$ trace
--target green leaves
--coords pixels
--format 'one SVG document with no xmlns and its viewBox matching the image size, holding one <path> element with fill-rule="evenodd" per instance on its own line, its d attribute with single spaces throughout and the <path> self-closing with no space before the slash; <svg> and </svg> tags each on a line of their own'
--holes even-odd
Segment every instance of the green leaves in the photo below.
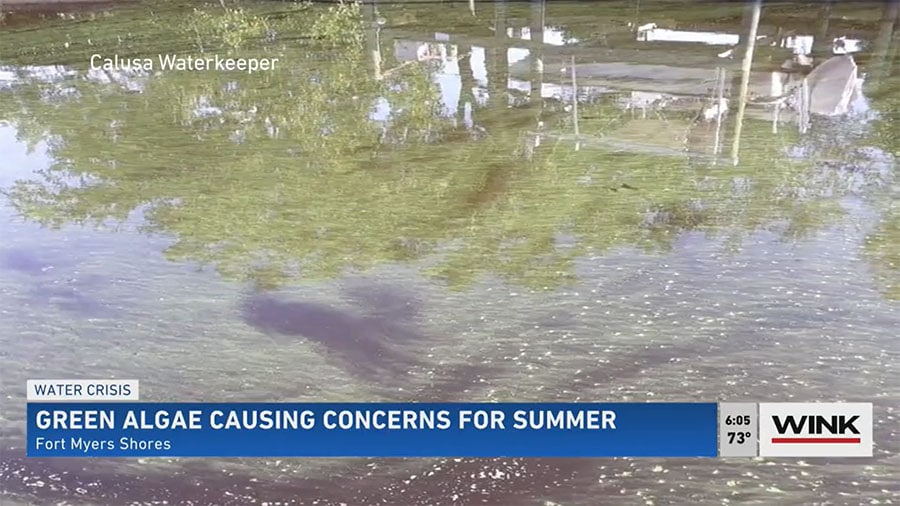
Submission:
<svg viewBox="0 0 900 506">
<path fill-rule="evenodd" d="M 224 8 L 223 11 L 211 11 L 195 9 L 186 22 L 185 31 L 195 36 L 199 50 L 203 51 L 209 38 L 222 43 L 228 48 L 236 49 L 251 41 L 261 39 L 267 34 L 268 28 L 266 21 L 263 17 L 251 15 L 242 9 L 234 9 Z"/>
<path fill-rule="evenodd" d="M 769 124 L 751 120 L 745 124 L 740 165 L 716 164 L 684 155 L 680 136 L 689 126 L 687 115 L 672 114 L 666 120 L 625 118 L 611 101 L 581 105 L 581 131 L 609 144 L 575 150 L 567 114 L 531 108 L 476 107 L 472 114 L 481 131 L 469 131 L 446 116 L 430 67 L 418 61 L 377 77 L 365 43 L 376 39 L 359 5 L 346 3 L 287 11 L 217 9 L 159 11 L 153 23 L 139 23 L 128 11 L 86 24 L 96 33 L 129 32 L 141 51 L 221 46 L 238 57 L 278 56 L 284 65 L 267 72 L 172 72 L 140 77 L 141 93 L 126 92 L 127 80 L 110 82 L 73 76 L 49 83 L 32 77 L 10 90 L 0 91 L 0 119 L 10 120 L 30 143 L 49 138 L 54 163 L 32 181 L 19 182 L 6 195 L 20 213 L 50 226 L 123 220 L 136 209 L 144 210 L 145 229 L 172 237 L 168 258 L 214 264 L 223 276 L 270 285 L 339 275 L 349 269 L 366 269 L 387 263 L 428 259 L 429 273 L 459 288 L 484 276 L 496 276 L 537 289 L 552 289 L 573 280 L 575 258 L 623 246 L 665 252 L 683 232 L 691 231 L 722 238 L 732 246 L 757 229 L 779 230 L 785 240 L 796 240 L 842 217 L 840 188 L 811 161 L 790 160 L 785 153 L 800 141 L 790 133 L 772 134 Z M 893 221 L 887 221 L 867 248 L 888 281 L 895 272 Z M 188 27 L 168 48 L 154 38 L 169 26 Z M 548 135 L 534 148 L 535 119 L 540 115 Z M 373 121 L 373 110 L 388 103 L 392 114 L 384 121 Z M 17 34 L 23 47 L 42 48 L 39 31 L 30 39 Z M 77 37 L 83 27 L 72 26 L 60 33 Z"/>
<path fill-rule="evenodd" d="M 361 5 L 357 2 L 347 2 L 341 1 L 334 5 L 330 6 L 316 18 L 312 25 L 311 36 L 323 44 L 333 48 L 351 49 L 362 46 L 365 36 Z"/>
</svg>

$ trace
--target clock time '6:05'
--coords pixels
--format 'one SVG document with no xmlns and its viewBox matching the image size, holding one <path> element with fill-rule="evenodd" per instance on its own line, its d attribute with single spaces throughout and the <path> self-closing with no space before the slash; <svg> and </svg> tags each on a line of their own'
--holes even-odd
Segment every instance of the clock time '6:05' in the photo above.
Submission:
<svg viewBox="0 0 900 506">
<path fill-rule="evenodd" d="M 732 416 L 730 415 L 725 418 L 725 424 L 729 426 L 735 425 L 738 426 L 749 426 L 751 422 L 751 419 L 750 415 L 746 415 Z"/>
<path fill-rule="evenodd" d="M 752 434 L 750 431 L 738 431 L 740 432 L 730 431 L 726 433 L 728 444 L 736 444 L 740 445 L 751 440 Z M 750 427 L 751 422 L 751 417 L 748 415 L 740 415 L 734 416 L 728 415 L 724 421 L 726 426 Z"/>
</svg>

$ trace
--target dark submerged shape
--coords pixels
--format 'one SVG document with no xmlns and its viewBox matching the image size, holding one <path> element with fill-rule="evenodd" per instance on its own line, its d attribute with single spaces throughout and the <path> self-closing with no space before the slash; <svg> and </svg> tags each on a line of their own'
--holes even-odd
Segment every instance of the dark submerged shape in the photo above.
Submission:
<svg viewBox="0 0 900 506">
<path fill-rule="evenodd" d="M 0 269 L 9 270 L 25 274 L 37 276 L 42 274 L 53 268 L 52 263 L 44 260 L 34 252 L 15 248 L 0 251 Z"/>
<path fill-rule="evenodd" d="M 425 342 L 427 337 L 379 316 L 362 315 L 311 302 L 282 300 L 271 294 L 252 294 L 242 302 L 242 317 L 247 324 L 267 334 L 285 337 L 302 337 L 322 347 L 326 355 L 334 360 L 350 374 L 374 378 L 386 372 L 390 377 L 403 374 L 420 363 L 409 350 L 411 344 Z"/>
</svg>

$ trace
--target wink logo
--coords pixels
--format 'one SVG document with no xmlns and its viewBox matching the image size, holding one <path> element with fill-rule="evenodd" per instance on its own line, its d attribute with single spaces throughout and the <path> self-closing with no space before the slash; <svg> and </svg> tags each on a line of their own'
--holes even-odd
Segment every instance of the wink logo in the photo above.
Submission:
<svg viewBox="0 0 900 506">
<path fill-rule="evenodd" d="M 760 403 L 760 442 L 759 455 L 777 457 L 871 457 L 873 450 L 873 407 L 871 403 Z"/>
</svg>

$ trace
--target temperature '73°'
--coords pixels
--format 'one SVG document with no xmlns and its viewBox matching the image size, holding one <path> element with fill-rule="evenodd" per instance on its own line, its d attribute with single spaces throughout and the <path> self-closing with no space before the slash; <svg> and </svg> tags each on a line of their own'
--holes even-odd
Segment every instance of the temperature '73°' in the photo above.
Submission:
<svg viewBox="0 0 900 506">
<path fill-rule="evenodd" d="M 748 431 L 742 432 L 727 432 L 728 444 L 743 444 L 751 440 L 752 433 Z"/>
</svg>

